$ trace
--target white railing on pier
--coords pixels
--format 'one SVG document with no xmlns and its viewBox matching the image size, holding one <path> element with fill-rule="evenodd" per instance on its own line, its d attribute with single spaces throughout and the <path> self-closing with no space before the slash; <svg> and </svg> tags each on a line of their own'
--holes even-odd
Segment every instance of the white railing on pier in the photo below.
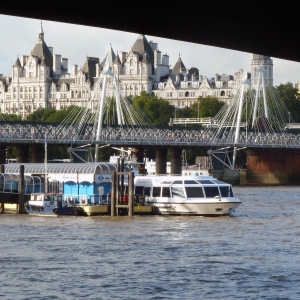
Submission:
<svg viewBox="0 0 300 300">
<path fill-rule="evenodd" d="M 216 126 L 231 127 L 236 127 L 230 122 L 222 122 L 212 119 L 214 118 L 209 117 L 207 118 L 172 118 L 170 119 L 169 126 L 177 125 L 182 124 L 201 124 L 201 125 L 213 127 Z M 241 127 L 245 128 L 247 126 L 247 122 L 241 122 L 240 128 Z"/>
</svg>

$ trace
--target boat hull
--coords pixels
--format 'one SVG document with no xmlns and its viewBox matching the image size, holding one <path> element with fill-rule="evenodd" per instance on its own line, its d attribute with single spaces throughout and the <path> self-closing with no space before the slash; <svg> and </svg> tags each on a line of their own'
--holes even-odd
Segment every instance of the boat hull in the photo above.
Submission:
<svg viewBox="0 0 300 300">
<path fill-rule="evenodd" d="M 66 215 L 64 216 L 79 216 L 84 215 L 84 210 L 79 206 L 71 206 L 57 207 L 57 206 L 56 202 L 52 203 L 49 201 L 29 201 L 25 206 L 26 212 L 31 215 L 44 216 L 54 216 L 54 217 Z"/>
<path fill-rule="evenodd" d="M 230 215 L 242 202 L 227 202 L 205 203 L 165 203 L 159 202 L 161 203 L 149 203 L 149 205 L 153 206 L 153 211 L 158 214 L 173 215 L 188 215 L 209 216 L 221 216 Z"/>
</svg>

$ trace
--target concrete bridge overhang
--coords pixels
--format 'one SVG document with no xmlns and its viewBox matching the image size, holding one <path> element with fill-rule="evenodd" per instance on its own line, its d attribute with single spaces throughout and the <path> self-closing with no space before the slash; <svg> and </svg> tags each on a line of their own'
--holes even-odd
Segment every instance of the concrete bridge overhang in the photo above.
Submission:
<svg viewBox="0 0 300 300">
<path fill-rule="evenodd" d="M 64 1 L 56 5 L 47 5 L 46 10 L 44 5 L 35 5 L 34 9 L 26 2 L 21 2 L 16 5 L 14 1 L 6 1 L 1 4 L 0 13 L 2 14 L 61 22 L 132 32 L 195 43 L 266 55 L 279 58 L 300 62 L 300 52 L 296 46 L 298 33 L 298 9 L 293 5 L 274 2 L 252 0 L 251 2 L 240 1 L 235 4 L 230 2 L 191 1 L 187 3 L 166 1 L 128 1 L 113 0 L 109 1 L 92 1 L 88 5 L 77 1 Z"/>
</svg>

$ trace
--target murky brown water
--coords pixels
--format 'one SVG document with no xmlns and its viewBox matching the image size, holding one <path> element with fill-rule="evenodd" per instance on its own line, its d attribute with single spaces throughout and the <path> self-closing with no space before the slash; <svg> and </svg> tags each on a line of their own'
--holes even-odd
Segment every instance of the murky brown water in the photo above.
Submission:
<svg viewBox="0 0 300 300">
<path fill-rule="evenodd" d="M 300 187 L 255 187 L 247 188 L 237 187 L 235 191 L 237 196 L 243 200 L 242 204 L 231 217 L 210 218 L 196 217 L 164 217 L 158 216 L 112 217 L 63 217 L 55 218 L 8 214 L 0 215 L 0 299 L 300 299 Z"/>
</svg>

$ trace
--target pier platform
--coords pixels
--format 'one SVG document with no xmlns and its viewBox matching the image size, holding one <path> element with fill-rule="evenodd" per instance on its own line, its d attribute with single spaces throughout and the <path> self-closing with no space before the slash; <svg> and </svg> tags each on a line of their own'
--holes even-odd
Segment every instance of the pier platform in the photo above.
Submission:
<svg viewBox="0 0 300 300">
<path fill-rule="evenodd" d="M 110 215 L 111 206 L 109 205 L 97 205 L 93 206 L 81 206 L 84 212 L 83 213 L 84 215 L 89 216 L 106 215 Z M 134 214 L 138 215 L 145 214 L 152 214 L 153 212 L 153 207 L 151 206 L 134 205 Z M 122 209 L 122 205 L 118 205 L 118 207 Z M 127 205 L 124 205 L 124 210 L 126 206 L 127 208 Z"/>
</svg>

